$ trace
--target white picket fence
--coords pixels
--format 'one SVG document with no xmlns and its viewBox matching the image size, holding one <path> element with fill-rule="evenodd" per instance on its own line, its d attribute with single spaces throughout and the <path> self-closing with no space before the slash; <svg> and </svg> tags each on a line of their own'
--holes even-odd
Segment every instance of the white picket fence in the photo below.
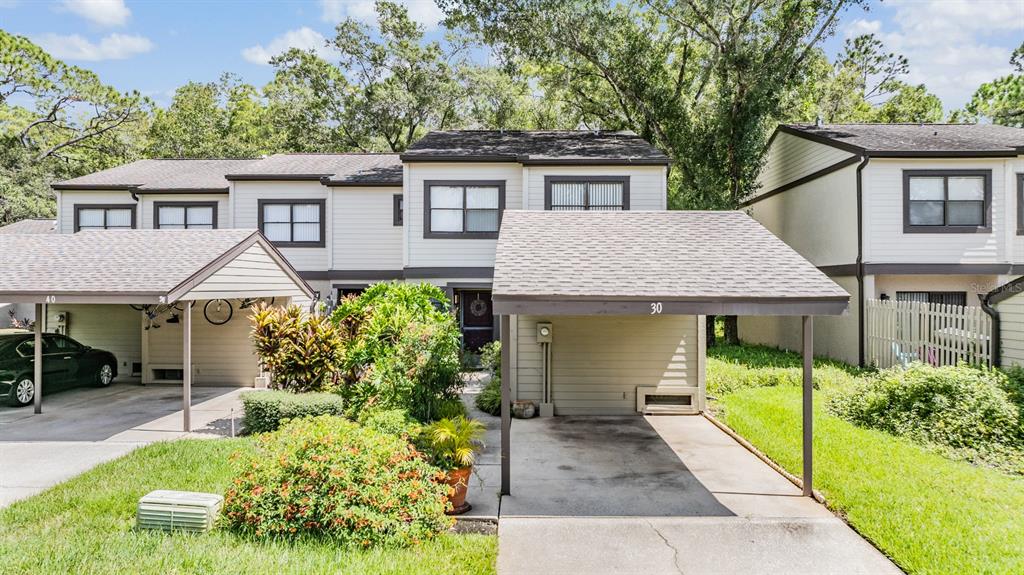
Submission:
<svg viewBox="0 0 1024 575">
<path fill-rule="evenodd" d="M 921 361 L 937 366 L 954 365 L 960 362 L 991 366 L 992 357 L 991 340 L 992 329 L 991 318 L 980 308 L 922 302 L 868 299 L 866 303 L 866 361 L 880 368 L 884 368 L 912 361 Z"/>
</svg>

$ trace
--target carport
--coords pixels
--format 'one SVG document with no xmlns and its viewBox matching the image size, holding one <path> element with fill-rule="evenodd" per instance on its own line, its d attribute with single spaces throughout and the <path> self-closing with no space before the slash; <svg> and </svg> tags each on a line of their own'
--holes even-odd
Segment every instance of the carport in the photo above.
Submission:
<svg viewBox="0 0 1024 575">
<path fill-rule="evenodd" d="M 585 212 L 505 211 L 498 240 L 493 285 L 493 308 L 500 317 L 502 352 L 501 495 L 510 495 L 512 370 L 510 319 L 519 316 L 642 316 L 773 315 L 802 317 L 803 387 L 803 495 L 812 496 L 812 316 L 843 314 L 848 304 L 849 294 L 762 226 L 741 212 Z"/>
<path fill-rule="evenodd" d="M 194 304 L 202 301 L 265 298 L 272 297 L 301 304 L 309 303 L 313 295 L 312 290 L 269 241 L 256 230 L 226 229 L 222 230 L 131 230 L 85 231 L 74 234 L 48 235 L 0 235 L 0 260 L 4 261 L 0 280 L 0 301 L 35 304 L 36 312 L 33 376 L 35 414 L 42 413 L 43 353 L 42 335 L 45 306 L 67 304 L 166 306 L 180 302 L 186 307 L 180 318 L 183 338 L 182 347 L 183 429 L 191 431 L 190 413 L 193 377 L 192 315 Z"/>
</svg>

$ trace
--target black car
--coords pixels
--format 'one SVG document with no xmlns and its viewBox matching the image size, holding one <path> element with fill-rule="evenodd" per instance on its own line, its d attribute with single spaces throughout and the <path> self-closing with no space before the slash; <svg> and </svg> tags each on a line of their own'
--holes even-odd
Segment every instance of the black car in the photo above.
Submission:
<svg viewBox="0 0 1024 575">
<path fill-rule="evenodd" d="M 43 347 L 43 388 L 46 393 L 82 385 L 108 386 L 117 375 L 117 360 L 112 353 L 86 346 L 64 335 L 47 333 L 42 335 Z M 34 382 L 34 333 L 21 330 L 12 331 L 3 330 L 0 334 L 0 398 L 6 397 L 11 405 L 22 406 L 33 402 L 35 393 Z"/>
</svg>

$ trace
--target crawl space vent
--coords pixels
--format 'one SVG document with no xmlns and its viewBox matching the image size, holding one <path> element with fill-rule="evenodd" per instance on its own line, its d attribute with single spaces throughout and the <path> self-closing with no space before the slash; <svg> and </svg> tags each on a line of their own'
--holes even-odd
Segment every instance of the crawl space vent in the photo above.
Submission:
<svg viewBox="0 0 1024 575">
<path fill-rule="evenodd" d="M 698 398 L 699 390 L 694 387 L 664 387 L 642 386 L 637 388 L 637 411 L 646 414 L 692 414 L 699 413 Z"/>
<path fill-rule="evenodd" d="M 137 527 L 141 529 L 207 531 L 213 527 L 223 502 L 223 496 L 215 494 L 162 490 L 155 490 L 139 499 L 137 511 Z"/>
</svg>

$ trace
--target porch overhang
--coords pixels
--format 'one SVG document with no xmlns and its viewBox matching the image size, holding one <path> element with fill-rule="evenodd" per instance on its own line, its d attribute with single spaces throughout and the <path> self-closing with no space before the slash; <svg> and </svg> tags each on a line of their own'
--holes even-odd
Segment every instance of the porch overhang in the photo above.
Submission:
<svg viewBox="0 0 1024 575">
<path fill-rule="evenodd" d="M 191 383 L 192 379 L 191 337 L 192 309 L 194 301 L 267 297 L 312 299 L 313 291 L 271 243 L 257 230 L 142 230 L 86 231 L 73 234 L 37 235 L 0 235 L 0 261 L 5 262 L 0 279 L 0 301 L 16 303 L 34 303 L 36 310 L 33 381 L 35 414 L 42 413 L 42 330 L 46 304 L 155 305 L 185 302 L 186 307 L 181 319 L 183 330 L 183 428 L 190 432 Z"/>
<path fill-rule="evenodd" d="M 849 294 L 804 258 L 747 215 L 740 212 L 661 212 L 505 211 L 498 240 L 492 294 L 494 313 L 499 316 L 502 346 L 501 409 L 501 494 L 511 494 L 510 448 L 512 386 L 510 315 L 564 316 L 761 315 L 801 317 L 803 379 L 803 494 L 812 496 L 812 427 L 813 423 L 812 378 L 813 339 L 812 316 L 841 314 L 848 308 Z"/>
</svg>

